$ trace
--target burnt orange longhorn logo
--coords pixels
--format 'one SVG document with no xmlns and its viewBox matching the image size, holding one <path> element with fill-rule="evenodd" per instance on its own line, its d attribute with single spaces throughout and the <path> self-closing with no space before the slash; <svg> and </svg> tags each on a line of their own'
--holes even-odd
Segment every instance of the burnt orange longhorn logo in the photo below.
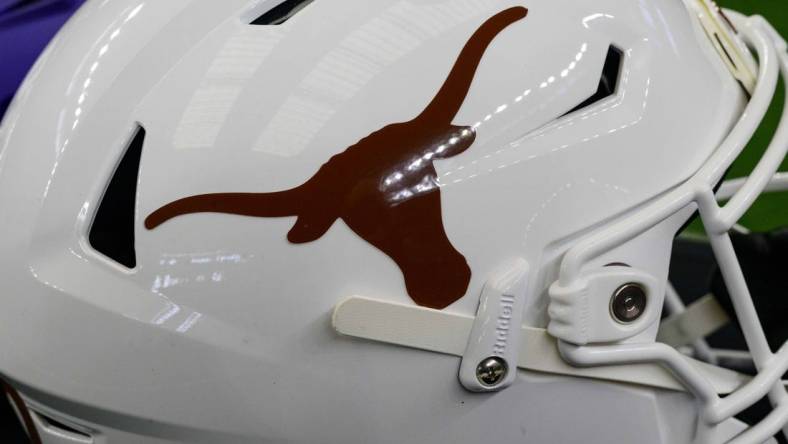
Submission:
<svg viewBox="0 0 788 444">
<path fill-rule="evenodd" d="M 298 216 L 287 237 L 291 243 L 306 243 L 317 240 L 340 218 L 358 235 L 395 261 L 403 274 L 408 293 L 417 304 L 440 310 L 462 297 L 468 288 L 471 271 L 463 255 L 454 248 L 445 232 L 442 219 L 440 191 L 433 160 L 455 156 L 467 150 L 476 139 L 472 127 L 452 125 L 452 121 L 463 103 L 482 57 L 492 40 L 509 25 L 525 17 L 528 11 L 525 7 L 513 7 L 496 14 L 480 26 L 463 48 L 446 80 L 432 101 L 418 116 L 407 122 L 390 124 L 374 132 L 330 159 L 305 183 L 289 190 L 266 193 L 218 193 L 186 197 L 161 207 L 146 218 L 145 227 L 152 229 L 177 216 L 194 213 L 211 212 L 260 217 Z"/>
</svg>

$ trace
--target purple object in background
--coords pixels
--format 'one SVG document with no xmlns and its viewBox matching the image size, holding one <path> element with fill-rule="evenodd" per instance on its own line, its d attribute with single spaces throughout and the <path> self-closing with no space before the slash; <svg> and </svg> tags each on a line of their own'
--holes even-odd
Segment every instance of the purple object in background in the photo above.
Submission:
<svg viewBox="0 0 788 444">
<path fill-rule="evenodd" d="M 0 0 L 0 119 L 5 112 L 15 92 L 40 53 L 68 18 L 77 10 L 84 0 Z"/>
</svg>

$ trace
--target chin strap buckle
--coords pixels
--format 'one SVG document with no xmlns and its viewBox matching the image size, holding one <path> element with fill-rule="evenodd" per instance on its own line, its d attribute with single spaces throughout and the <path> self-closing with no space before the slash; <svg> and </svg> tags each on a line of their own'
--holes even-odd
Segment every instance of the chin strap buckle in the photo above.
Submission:
<svg viewBox="0 0 788 444">
<path fill-rule="evenodd" d="M 462 358 L 459 373 L 460 382 L 466 389 L 476 392 L 498 391 L 510 385 L 516 377 L 521 339 L 520 331 L 522 322 L 528 271 L 528 263 L 520 258 L 501 268 L 488 279 L 483 288 L 476 314 L 466 348 Z"/>
</svg>

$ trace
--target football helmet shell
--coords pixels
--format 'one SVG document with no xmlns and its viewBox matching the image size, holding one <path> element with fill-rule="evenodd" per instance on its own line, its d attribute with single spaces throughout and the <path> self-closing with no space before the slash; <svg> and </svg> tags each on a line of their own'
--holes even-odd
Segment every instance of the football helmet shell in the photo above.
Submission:
<svg viewBox="0 0 788 444">
<path fill-rule="evenodd" d="M 413 443 L 546 442 L 764 442 L 785 423 L 784 354 L 765 350 L 725 233 L 769 182 L 787 147 L 783 129 L 751 178 L 720 208 L 712 191 L 762 117 L 786 61 L 784 43 L 764 20 L 730 14 L 730 29 L 706 1 L 453 0 L 440 2 L 227 0 L 222 2 L 118 0 L 87 3 L 77 14 L 82 26 L 62 32 L 32 72 L 0 129 L 0 279 L 4 287 L 0 317 L 0 370 L 46 443 L 64 434 L 89 442 L 238 442 Z M 760 374 L 753 379 L 694 361 L 656 340 L 674 235 L 698 208 L 727 273 Z M 632 323 L 611 318 L 611 295 L 625 283 L 636 283 L 647 299 Z M 769 392 L 776 408 L 772 417 L 750 429 L 731 416 Z M 745 45 L 758 52 L 757 65 Z"/>
</svg>

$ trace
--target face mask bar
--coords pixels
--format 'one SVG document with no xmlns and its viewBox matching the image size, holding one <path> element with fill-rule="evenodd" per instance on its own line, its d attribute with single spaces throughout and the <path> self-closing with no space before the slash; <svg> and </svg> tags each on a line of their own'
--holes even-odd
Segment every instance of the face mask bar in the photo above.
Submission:
<svg viewBox="0 0 788 444">
<path fill-rule="evenodd" d="M 739 29 L 746 43 L 757 52 L 760 64 L 756 88 L 742 117 L 725 140 L 700 171 L 685 183 L 657 200 L 635 215 L 589 237 L 568 251 L 563 259 L 558 280 L 554 285 L 558 289 L 570 293 L 584 286 L 584 267 L 594 259 L 666 220 L 678 212 L 689 208 L 698 209 L 758 373 L 755 377 L 725 398 L 720 398 L 710 382 L 674 348 L 662 343 L 601 345 L 588 345 L 571 341 L 578 336 L 571 326 L 552 318 L 547 331 L 559 339 L 559 349 L 562 356 L 571 365 L 585 367 L 656 362 L 666 366 L 697 398 L 702 405 L 696 441 L 700 443 L 723 442 L 730 437 L 715 436 L 716 425 L 738 414 L 767 395 L 774 408 L 766 418 L 728 441 L 734 444 L 758 444 L 766 441 L 781 430 L 788 437 L 788 394 L 780 378 L 788 369 L 788 344 L 783 344 L 775 354 L 769 347 L 728 233 L 763 191 L 788 189 L 788 175 L 775 174 L 788 150 L 788 113 L 784 113 L 771 143 L 748 178 L 726 182 L 717 196 L 712 190 L 752 136 L 766 113 L 777 85 L 779 72 L 788 79 L 788 56 L 785 42 L 762 17 L 756 16 L 748 18 L 732 11 L 725 11 Z M 728 202 L 721 206 L 717 200 Z"/>
<path fill-rule="evenodd" d="M 670 316 L 661 323 L 658 337 L 658 341 L 678 347 L 685 347 L 685 351 L 703 361 L 715 365 L 723 362 L 725 366 L 752 371 L 754 367 L 751 355 L 746 351 L 712 348 L 704 338 L 730 322 L 727 314 L 719 304 L 714 294 L 709 293 L 688 307 L 684 303 L 678 293 L 672 285 L 667 285 L 664 311 Z M 745 181 L 745 177 L 724 181 L 716 194 L 717 202 L 727 202 L 735 192 L 739 190 Z M 788 173 L 782 172 L 775 174 L 764 190 L 764 193 L 788 192 Z M 752 233 L 747 228 L 737 224 L 732 230 L 747 236 Z"/>
</svg>

